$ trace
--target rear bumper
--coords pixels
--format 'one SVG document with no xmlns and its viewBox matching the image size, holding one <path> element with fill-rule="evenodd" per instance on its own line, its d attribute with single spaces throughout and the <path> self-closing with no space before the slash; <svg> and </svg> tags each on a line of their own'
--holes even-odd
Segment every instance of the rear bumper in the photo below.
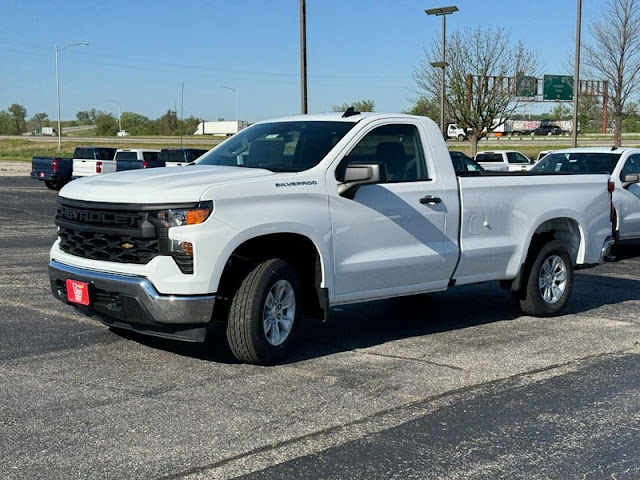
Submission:
<svg viewBox="0 0 640 480">
<path fill-rule="evenodd" d="M 613 236 L 609 236 L 604 240 L 599 261 L 599 264 L 603 264 L 609 254 L 615 243 L 615 240 Z"/>
<path fill-rule="evenodd" d="M 52 260 L 49 264 L 49 275 L 53 295 L 61 301 L 73 306 L 85 314 L 98 317 L 103 322 L 111 326 L 128 329 L 151 335 L 188 341 L 203 341 L 206 331 L 206 325 L 210 322 L 215 302 L 215 295 L 163 295 L 158 292 L 150 281 L 143 277 L 114 274 L 69 266 Z M 91 302 L 88 306 L 79 305 L 68 301 L 66 283 L 67 278 L 87 283 Z"/>
<path fill-rule="evenodd" d="M 42 180 L 43 181 L 66 181 L 70 180 L 71 177 L 69 175 L 53 174 L 43 176 L 39 176 L 39 172 L 37 172 L 31 171 L 30 175 L 32 179 Z"/>
</svg>

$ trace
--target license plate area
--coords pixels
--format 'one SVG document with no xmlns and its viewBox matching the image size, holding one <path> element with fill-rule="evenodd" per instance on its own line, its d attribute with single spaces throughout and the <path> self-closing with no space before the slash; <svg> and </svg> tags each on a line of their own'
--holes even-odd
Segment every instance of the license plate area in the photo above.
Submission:
<svg viewBox="0 0 640 480">
<path fill-rule="evenodd" d="M 67 297 L 68 301 L 74 303 L 87 306 L 90 305 L 89 285 L 85 282 L 77 281 L 78 280 L 66 279 Z"/>
</svg>

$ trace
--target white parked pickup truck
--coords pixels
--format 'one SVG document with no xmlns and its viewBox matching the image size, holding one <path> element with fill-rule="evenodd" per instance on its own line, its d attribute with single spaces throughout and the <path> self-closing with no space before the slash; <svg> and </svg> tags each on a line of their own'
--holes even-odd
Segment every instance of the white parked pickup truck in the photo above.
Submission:
<svg viewBox="0 0 640 480">
<path fill-rule="evenodd" d="M 74 151 L 72 177 L 75 178 L 98 175 L 104 173 L 111 173 L 116 171 L 116 162 L 114 158 L 116 152 L 116 148 L 104 147 L 76 147 Z"/>
<path fill-rule="evenodd" d="M 616 240 L 627 240 L 640 238 L 640 149 L 636 148 L 584 147 L 553 151 L 540 160 L 530 171 L 535 172 L 555 173 L 564 174 L 605 173 L 611 175 L 609 187 L 612 194 L 614 235 Z"/>
<path fill-rule="evenodd" d="M 115 328 L 190 341 L 203 341 L 208 325 L 224 323 L 230 348 L 242 362 L 272 364 L 288 354 L 303 316 L 322 315 L 335 305 L 438 291 L 458 285 L 497 280 L 514 293 L 524 314 L 543 316 L 558 314 L 570 297 L 574 268 L 600 264 L 611 246 L 610 195 L 607 189 L 608 175 L 509 175 L 487 172 L 456 175 L 442 135 L 435 123 L 427 118 L 396 114 L 361 114 L 349 113 L 297 116 L 255 124 L 220 144 L 190 165 L 177 169 L 141 169 L 76 180 L 61 189 L 57 216 L 58 238 L 51 249 L 49 269 L 52 292 L 59 299 Z"/>
</svg>

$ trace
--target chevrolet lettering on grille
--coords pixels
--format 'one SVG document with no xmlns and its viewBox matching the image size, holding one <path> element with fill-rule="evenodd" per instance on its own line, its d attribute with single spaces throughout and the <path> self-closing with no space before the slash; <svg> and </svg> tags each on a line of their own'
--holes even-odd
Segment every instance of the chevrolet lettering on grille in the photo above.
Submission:
<svg viewBox="0 0 640 480">
<path fill-rule="evenodd" d="M 58 210 L 58 216 L 63 219 L 78 223 L 111 226 L 137 227 L 138 219 L 136 216 L 124 214 L 100 211 L 84 210 L 68 207 L 60 206 Z"/>
</svg>

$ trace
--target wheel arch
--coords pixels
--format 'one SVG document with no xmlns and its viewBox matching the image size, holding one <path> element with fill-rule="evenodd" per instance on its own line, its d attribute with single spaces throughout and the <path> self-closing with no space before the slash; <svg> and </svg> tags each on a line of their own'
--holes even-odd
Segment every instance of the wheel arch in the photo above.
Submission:
<svg viewBox="0 0 640 480">
<path fill-rule="evenodd" d="M 237 243 L 224 259 L 220 259 L 223 264 L 217 288 L 218 296 L 223 302 L 231 296 L 250 268 L 260 261 L 269 258 L 282 258 L 291 264 L 299 274 L 302 285 L 304 302 L 303 311 L 308 316 L 321 317 L 328 308 L 328 289 L 325 281 L 327 273 L 325 260 L 328 256 L 321 249 L 309 236 L 301 233 L 288 231 L 289 232 L 264 233 L 249 237 L 245 236 L 242 241 Z"/>
<path fill-rule="evenodd" d="M 577 265 L 584 256 L 585 247 L 584 232 L 580 223 L 577 219 L 567 216 L 547 219 L 540 223 L 536 229 L 532 231 L 522 255 L 517 275 L 513 280 L 500 282 L 502 287 L 517 291 L 520 289 L 527 265 L 531 261 L 532 253 L 537 251 L 540 246 L 552 240 L 559 240 L 570 257 L 573 266 Z"/>
</svg>

